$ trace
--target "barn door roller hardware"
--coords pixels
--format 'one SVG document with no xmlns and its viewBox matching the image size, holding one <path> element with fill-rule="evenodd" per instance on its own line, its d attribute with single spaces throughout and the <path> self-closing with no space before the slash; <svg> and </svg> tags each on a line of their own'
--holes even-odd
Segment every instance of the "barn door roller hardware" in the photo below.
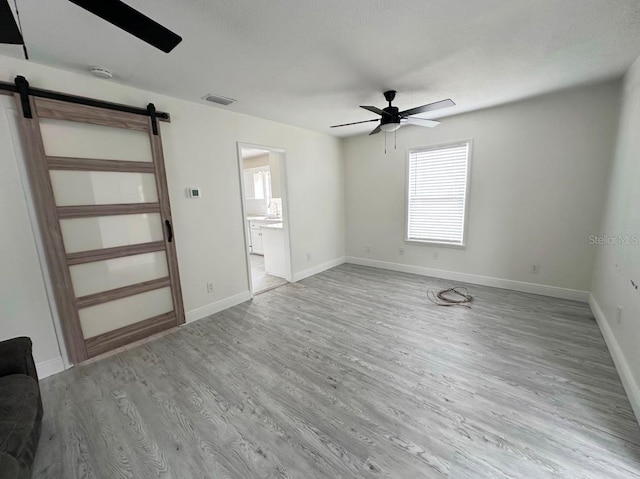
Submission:
<svg viewBox="0 0 640 479">
<path fill-rule="evenodd" d="M 15 79 L 15 86 L 20 96 L 20 100 L 23 113 L 25 118 L 32 118 L 32 114 L 31 109 L 29 98 L 29 84 L 25 77 L 21 76 L 17 76 Z"/>
<path fill-rule="evenodd" d="M 149 103 L 147 107 L 147 111 L 149 116 L 151 120 L 152 131 L 153 135 L 158 135 L 157 116 L 157 115 L 154 103 Z"/>
</svg>

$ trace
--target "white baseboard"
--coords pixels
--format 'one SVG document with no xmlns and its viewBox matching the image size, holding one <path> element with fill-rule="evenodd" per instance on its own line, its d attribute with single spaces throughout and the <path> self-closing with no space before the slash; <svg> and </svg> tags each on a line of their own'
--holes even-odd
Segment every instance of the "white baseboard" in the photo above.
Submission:
<svg viewBox="0 0 640 479">
<path fill-rule="evenodd" d="M 293 275 L 293 283 L 304 279 L 332 268 L 344 263 L 345 261 L 345 257 L 340 257 L 333 260 L 320 264 L 308 269 L 298 272 Z"/>
<path fill-rule="evenodd" d="M 607 319 L 594 297 L 590 294 L 589 304 L 604 338 L 630 402 L 638 422 L 640 423 L 640 388 L 635 380 L 630 368 L 622 351 L 610 327 Z"/>
<path fill-rule="evenodd" d="M 36 364 L 36 368 L 39 379 L 43 379 L 49 376 L 56 374 L 65 370 L 64 363 L 62 357 L 59 357 L 44 361 Z"/>
<path fill-rule="evenodd" d="M 231 296 L 210 304 L 190 311 L 185 314 L 186 323 L 196 321 L 229 308 L 249 300 L 251 299 L 251 295 L 248 290 L 241 293 Z"/>
<path fill-rule="evenodd" d="M 382 261 L 365 258 L 346 256 L 346 262 L 359 265 L 426 276 L 481 285 L 547 296 L 584 302 L 589 302 L 589 292 L 525 282 L 504 279 L 423 267 Z"/>
</svg>

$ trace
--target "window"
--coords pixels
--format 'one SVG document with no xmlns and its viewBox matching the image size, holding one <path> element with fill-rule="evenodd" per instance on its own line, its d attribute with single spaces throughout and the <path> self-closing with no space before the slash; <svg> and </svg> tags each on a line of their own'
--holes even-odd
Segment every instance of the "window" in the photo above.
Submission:
<svg viewBox="0 0 640 479">
<path fill-rule="evenodd" d="M 470 141 L 429 148 L 409 150 L 408 166 L 406 240 L 464 246 L 465 222 L 470 146 Z"/>
<path fill-rule="evenodd" d="M 263 200 L 270 201 L 272 196 L 270 170 L 269 166 L 264 167 L 246 168 L 243 172 L 244 178 L 245 198 L 253 200 Z"/>
<path fill-rule="evenodd" d="M 253 174 L 254 188 L 254 199 L 261 199 L 270 200 L 271 195 L 270 186 L 271 183 L 270 178 L 270 173 L 268 167 L 265 169 L 256 169 Z"/>
</svg>

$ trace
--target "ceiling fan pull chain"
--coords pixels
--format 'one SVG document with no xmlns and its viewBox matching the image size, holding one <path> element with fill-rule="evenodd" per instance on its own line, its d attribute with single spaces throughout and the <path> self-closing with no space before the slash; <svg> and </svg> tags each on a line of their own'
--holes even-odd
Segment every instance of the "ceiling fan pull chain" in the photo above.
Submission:
<svg viewBox="0 0 640 479">
<path fill-rule="evenodd" d="M 397 150 L 397 130 L 395 130 L 394 133 L 394 150 Z"/>
<path fill-rule="evenodd" d="M 385 156 L 387 153 L 387 134 L 385 131 L 384 135 L 385 141 Z"/>
</svg>

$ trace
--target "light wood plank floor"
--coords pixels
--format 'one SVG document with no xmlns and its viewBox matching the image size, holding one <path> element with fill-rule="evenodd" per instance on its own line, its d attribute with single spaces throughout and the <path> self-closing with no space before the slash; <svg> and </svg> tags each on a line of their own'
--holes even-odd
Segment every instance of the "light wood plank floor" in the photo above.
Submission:
<svg viewBox="0 0 640 479">
<path fill-rule="evenodd" d="M 275 276 L 266 274 L 264 261 L 264 257 L 260 255 L 250 254 L 251 266 L 252 282 L 254 294 L 259 294 L 283 285 L 288 283 L 285 279 Z"/>
<path fill-rule="evenodd" d="M 235 307 L 115 356 L 70 370 L 42 381 L 45 418 L 34 474 L 35 478 L 385 478 L 640 478 L 640 431 L 604 342 L 587 304 L 470 285 L 476 300 L 472 308 L 438 308 L 427 301 L 426 290 L 450 286 L 451 282 L 343 264 L 329 271 L 271 291 Z"/>
</svg>

